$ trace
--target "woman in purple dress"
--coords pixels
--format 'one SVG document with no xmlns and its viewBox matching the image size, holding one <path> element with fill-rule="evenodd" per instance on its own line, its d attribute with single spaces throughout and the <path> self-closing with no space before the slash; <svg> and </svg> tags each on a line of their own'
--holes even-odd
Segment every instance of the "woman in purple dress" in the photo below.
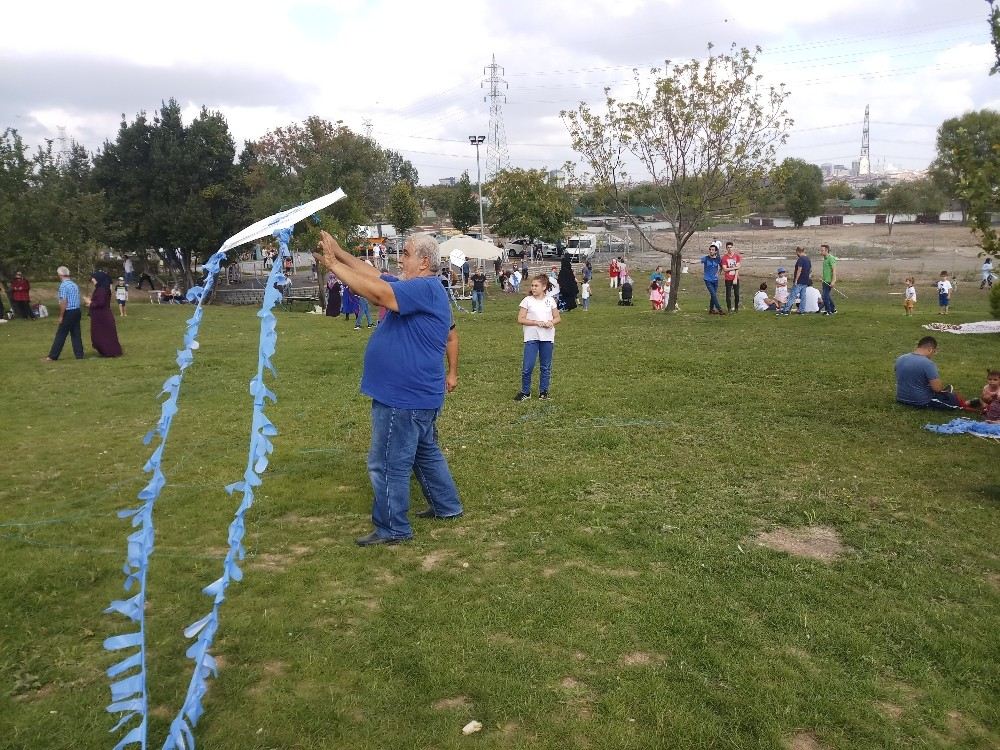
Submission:
<svg viewBox="0 0 1000 750">
<path fill-rule="evenodd" d="M 91 340 L 93 348 L 103 357 L 117 357 L 123 354 L 122 348 L 118 339 L 116 325 L 111 305 L 112 295 L 111 290 L 112 280 L 110 276 L 102 271 L 95 271 L 92 275 L 91 279 L 94 284 L 94 290 L 88 301 L 91 324 Z"/>
<path fill-rule="evenodd" d="M 341 294 L 342 284 L 331 271 L 327 276 L 326 282 L 327 296 L 326 308 L 325 315 L 337 318 L 341 312 Z"/>
</svg>

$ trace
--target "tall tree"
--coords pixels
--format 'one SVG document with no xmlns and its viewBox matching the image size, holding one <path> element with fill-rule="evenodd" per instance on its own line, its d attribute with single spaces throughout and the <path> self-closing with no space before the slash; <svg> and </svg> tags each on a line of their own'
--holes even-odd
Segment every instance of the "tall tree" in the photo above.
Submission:
<svg viewBox="0 0 1000 750">
<path fill-rule="evenodd" d="M 318 239 L 318 229 L 325 229 L 348 245 L 356 245 L 356 228 L 387 212 L 390 188 L 401 180 L 414 185 L 418 174 L 411 164 L 396 153 L 381 147 L 372 138 L 355 133 L 340 121 L 332 122 L 312 115 L 304 121 L 275 129 L 257 141 L 246 144 L 240 161 L 247 166 L 247 178 L 251 188 L 253 213 L 262 216 L 304 202 L 339 188 L 344 190 L 346 197 L 324 212 L 317 223 L 305 222 L 306 231 L 296 233 L 295 240 L 302 246 L 312 246 Z"/>
<path fill-rule="evenodd" d="M 944 121 L 937 131 L 937 156 L 931 170 L 936 184 L 944 190 L 945 194 L 960 201 L 985 254 L 1000 258 L 1000 238 L 991 223 L 992 213 L 1000 207 L 1000 112 L 987 108 Z"/>
<path fill-rule="evenodd" d="M 407 182 L 400 180 L 390 191 L 388 217 L 390 222 L 400 234 L 417 225 L 420 219 L 420 207 L 413 193 L 411 185 Z"/>
<path fill-rule="evenodd" d="M 605 113 L 597 114 L 585 103 L 575 111 L 562 113 L 576 151 L 580 153 L 593 173 L 593 182 L 609 191 L 620 211 L 624 212 L 624 197 L 631 180 L 625 164 L 632 159 L 642 167 L 642 178 L 657 186 L 661 210 L 672 224 L 674 248 L 665 247 L 633 219 L 633 225 L 653 248 L 669 254 L 674 278 L 680 278 L 684 247 L 695 231 L 717 216 L 738 212 L 764 181 L 775 160 L 776 149 L 785 142 L 792 122 L 783 105 L 788 95 L 783 86 L 765 88 L 754 67 L 760 50 L 737 49 L 734 44 L 730 54 L 709 54 L 705 62 L 697 60 L 651 69 L 652 83 L 646 84 L 637 71 L 635 94 L 630 100 L 617 100 L 605 90 Z M 679 284 L 673 284 L 667 309 L 675 309 Z"/>
<path fill-rule="evenodd" d="M 150 124 L 142 112 L 131 125 L 123 118 L 116 141 L 107 143 L 95 159 L 94 178 L 106 196 L 112 221 L 108 235 L 113 243 L 127 251 L 143 253 L 152 248 L 191 285 L 191 267 L 195 259 L 204 259 L 248 219 L 246 188 L 240 167 L 235 164 L 235 146 L 223 115 L 203 110 L 188 127 L 183 124 L 179 103 L 172 99 L 163 104 Z"/>
<path fill-rule="evenodd" d="M 499 172 L 486 186 L 490 200 L 488 223 L 492 231 L 501 236 L 510 237 L 527 237 L 532 240 L 536 239 L 555 240 L 562 236 L 564 227 L 572 218 L 572 207 L 565 192 L 549 182 L 547 172 L 542 170 L 507 169 Z"/>
<path fill-rule="evenodd" d="M 451 207 L 452 225 L 461 232 L 466 232 L 472 226 L 479 223 L 479 210 L 478 197 L 473 191 L 469 175 L 465 170 L 456 184 Z"/>
<path fill-rule="evenodd" d="M 822 207 L 824 197 L 822 172 L 818 166 L 806 162 L 800 159 L 786 158 L 774 173 L 780 183 L 786 211 L 796 227 L 801 227 L 809 216 L 817 216 Z"/>
<path fill-rule="evenodd" d="M 420 186 L 416 188 L 416 196 L 422 205 L 430 207 L 440 219 L 450 216 L 455 195 L 457 191 L 455 186 L 449 185 L 434 185 L 432 186 Z"/>
<path fill-rule="evenodd" d="M 850 201 L 854 196 L 852 188 L 845 181 L 835 181 L 826 186 L 825 191 L 825 196 L 829 199 L 834 199 L 844 201 Z"/>
<path fill-rule="evenodd" d="M 893 226 L 898 215 L 903 214 L 914 214 L 918 212 L 918 195 L 912 183 L 904 182 L 892 186 L 880 196 L 879 207 L 881 211 L 887 214 L 888 234 L 891 236 Z"/>
<path fill-rule="evenodd" d="M 1000 4 L 994 0 L 986 0 L 990 7 L 988 19 L 990 30 L 990 36 L 994 54 L 994 63 L 990 71 L 990 75 L 1000 73 Z"/>
</svg>

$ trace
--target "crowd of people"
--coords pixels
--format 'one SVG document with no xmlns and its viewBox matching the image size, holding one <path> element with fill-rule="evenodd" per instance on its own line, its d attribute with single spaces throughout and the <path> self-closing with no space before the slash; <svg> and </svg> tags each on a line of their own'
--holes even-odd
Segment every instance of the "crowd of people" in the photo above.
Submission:
<svg viewBox="0 0 1000 750">
<path fill-rule="evenodd" d="M 371 443 L 367 463 L 373 491 L 372 532 L 356 540 L 360 546 L 398 543 L 414 536 L 409 517 L 409 478 L 415 474 L 428 504 L 416 517 L 431 519 L 458 518 L 464 509 L 446 460 L 437 443 L 436 420 L 446 394 L 458 385 L 458 338 L 452 312 L 457 273 L 440 264 L 437 242 L 430 235 L 414 234 L 406 241 L 400 259 L 400 276 L 391 275 L 371 261 L 348 254 L 324 231 L 316 263 L 326 266 L 326 316 L 353 318 L 358 331 L 364 321 L 375 330 L 367 342 L 360 390 L 371 399 Z M 530 277 L 528 293 L 518 305 L 517 320 L 523 339 L 520 386 L 513 400 L 521 403 L 532 398 L 535 366 L 539 372 L 536 390 L 538 400 L 550 399 L 556 328 L 579 301 L 584 311 L 589 310 L 594 272 L 589 260 L 575 271 L 568 256 L 559 265 Z M 59 266 L 59 316 L 55 336 L 46 361 L 58 361 L 68 337 L 75 357 L 84 358 L 81 328 L 83 305 L 90 310 L 91 345 L 101 357 L 121 357 L 112 300 L 117 303 L 120 317 L 127 316 L 129 270 L 115 282 L 105 271 L 93 271 L 91 296 L 82 296 L 67 267 Z M 929 335 L 895 361 L 896 401 L 909 407 L 972 411 L 989 422 L 1000 422 L 1000 370 L 990 368 L 979 396 L 968 400 L 942 380 L 933 359 L 939 343 Z M 804 248 L 796 248 L 796 262 L 790 279 L 785 268 L 778 268 L 772 297 L 767 282 L 761 283 L 753 299 L 753 309 L 787 315 L 797 303 L 800 315 L 813 309 L 835 315 L 836 259 L 825 244 L 820 246 L 822 293 L 812 286 L 812 264 Z M 711 314 L 737 313 L 741 305 L 740 280 L 743 259 L 732 244 L 713 241 L 701 261 Z M 663 310 L 672 290 L 671 272 L 659 266 L 650 274 L 649 300 L 653 310 Z M 619 289 L 619 304 L 631 301 L 632 274 L 623 258 L 614 258 L 607 269 L 611 288 Z M 472 313 L 482 313 L 488 280 L 484 272 L 463 267 L 460 280 L 472 286 Z M 504 292 L 517 293 L 529 272 L 526 262 L 498 269 L 497 283 Z M 15 313 L 31 320 L 30 284 L 20 272 L 11 287 Z M 937 283 L 940 309 L 946 314 L 954 287 L 944 271 Z M 916 301 L 915 280 L 910 277 L 904 299 L 906 313 L 911 315 Z M 985 264 L 981 289 L 992 284 L 992 264 Z M 724 283 L 727 310 L 723 311 L 718 292 L 719 281 Z M 176 287 L 168 292 L 171 298 L 184 296 Z M 374 321 L 370 305 L 377 307 Z"/>
</svg>

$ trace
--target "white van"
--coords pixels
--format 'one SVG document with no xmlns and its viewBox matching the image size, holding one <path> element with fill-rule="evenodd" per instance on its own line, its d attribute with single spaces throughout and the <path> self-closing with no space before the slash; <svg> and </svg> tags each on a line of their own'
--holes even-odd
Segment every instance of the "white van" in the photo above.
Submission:
<svg viewBox="0 0 1000 750">
<path fill-rule="evenodd" d="M 564 254 L 570 257 L 571 261 L 579 262 L 592 258 L 596 252 L 597 242 L 597 236 L 589 233 L 584 233 L 571 236 L 568 241 Z"/>
</svg>

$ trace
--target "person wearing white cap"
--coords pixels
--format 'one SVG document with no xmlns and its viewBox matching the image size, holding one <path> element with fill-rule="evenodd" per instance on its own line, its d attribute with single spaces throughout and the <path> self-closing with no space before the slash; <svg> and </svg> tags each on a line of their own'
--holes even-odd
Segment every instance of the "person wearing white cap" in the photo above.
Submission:
<svg viewBox="0 0 1000 750">
<path fill-rule="evenodd" d="M 114 291 L 114 295 L 119 307 L 120 317 L 124 317 L 127 316 L 126 309 L 126 305 L 128 298 L 128 289 L 127 282 L 125 277 L 119 276 Z"/>
</svg>

